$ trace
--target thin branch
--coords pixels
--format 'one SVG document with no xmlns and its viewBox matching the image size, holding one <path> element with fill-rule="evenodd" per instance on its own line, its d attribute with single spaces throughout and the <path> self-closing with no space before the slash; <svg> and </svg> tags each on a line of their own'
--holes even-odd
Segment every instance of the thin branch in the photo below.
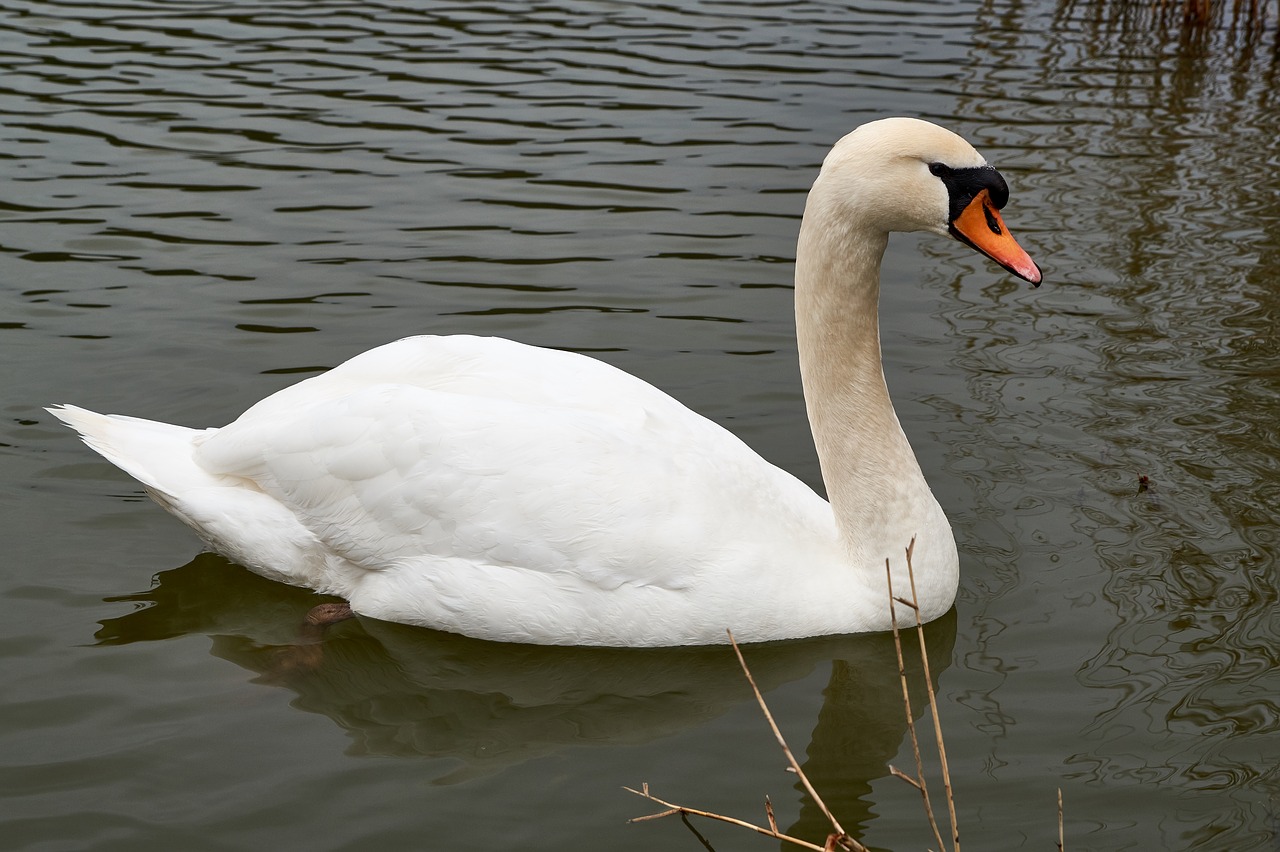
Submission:
<svg viewBox="0 0 1280 852">
<path fill-rule="evenodd" d="M 767 721 L 792 770 L 800 779 L 803 787 L 839 835 L 845 835 L 846 833 L 807 778 L 791 750 L 772 716 L 762 695 L 748 667 L 731 630 L 727 630 L 728 637 L 746 678 Z"/>
<path fill-rule="evenodd" d="M 642 785 L 642 791 L 625 786 L 623 789 L 668 808 L 666 811 L 629 819 L 629 823 L 651 820 L 676 815 L 691 815 L 724 822 L 746 828 L 761 834 L 791 843 L 818 852 L 824 852 L 824 847 L 766 828 L 735 818 L 670 803 L 650 794 L 647 783 Z"/>
<path fill-rule="evenodd" d="M 937 699 L 933 687 L 928 657 L 925 642 L 924 629 L 918 607 L 915 612 L 916 616 L 916 624 L 925 681 L 936 738 L 948 809 L 953 843 L 953 852 L 960 852 L 960 845 L 954 795 L 943 738 Z M 906 560 L 913 601 L 918 602 L 912 562 L 912 558 L 915 542 L 914 537 L 906 550 Z"/>
<path fill-rule="evenodd" d="M 923 787 L 920 781 L 908 775 L 891 764 L 888 767 L 891 775 L 904 781 L 919 790 Z"/>
<path fill-rule="evenodd" d="M 826 839 L 824 847 L 824 852 L 856 852 L 866 847 L 863 847 L 847 835 L 831 833 Z"/>
<path fill-rule="evenodd" d="M 890 559 L 885 561 L 893 640 L 897 659 L 907 726 L 918 773 L 914 779 L 892 765 L 888 767 L 890 774 L 909 783 L 921 792 L 926 815 L 940 851 L 945 849 L 929 796 L 910 698 L 903 651 L 895 604 L 899 603 L 914 612 L 921 657 L 945 789 L 952 837 L 952 852 L 960 852 L 960 845 L 954 795 L 941 727 L 937 698 L 933 685 L 912 563 L 915 541 L 914 537 L 906 549 L 906 562 L 912 597 L 910 601 L 894 595 Z M 642 790 L 624 787 L 628 791 L 665 807 L 666 811 L 633 818 L 627 822 L 638 822 L 678 815 L 707 849 L 711 849 L 709 842 L 689 823 L 688 816 L 697 816 L 736 825 L 766 836 L 819 852 L 870 852 L 867 848 L 846 833 L 808 779 L 777 725 L 731 631 L 727 631 L 730 643 L 764 716 L 788 762 L 787 770 L 798 776 L 805 791 L 835 829 L 821 846 L 781 833 L 769 797 L 764 798 L 767 828 L 735 818 L 667 802 L 651 794 L 647 783 L 642 784 Z M 1062 791 L 1058 788 L 1058 852 L 1065 852 L 1065 842 Z"/>
<path fill-rule="evenodd" d="M 628 791 L 669 808 L 662 812 L 632 819 L 630 822 L 649 820 L 678 814 L 682 816 L 693 815 L 737 825 L 768 836 L 821 852 L 828 850 L 842 850 L 846 852 L 870 852 L 867 848 L 846 833 L 807 778 L 776 723 L 731 631 L 726 632 L 745 676 L 770 727 L 789 764 L 787 769 L 798 776 L 805 790 L 836 830 L 827 837 L 825 846 L 820 846 L 780 833 L 770 802 L 766 796 L 765 806 L 769 829 L 742 820 L 667 802 L 652 795 L 646 782 L 640 791 L 625 787 Z"/>
<path fill-rule="evenodd" d="M 935 817 L 924 775 L 924 769 L 910 701 L 904 658 L 894 602 L 900 600 L 894 596 L 890 560 L 886 558 L 885 563 L 889 597 L 892 631 L 897 659 L 908 731 L 917 770 L 917 778 L 914 780 L 890 766 L 891 773 L 908 781 L 920 791 L 926 816 L 940 850 L 945 848 L 942 841 L 940 830 Z M 914 602 L 901 601 L 916 612 L 918 617 L 918 608 Z M 912 551 L 909 546 L 908 555 Z"/>
<path fill-rule="evenodd" d="M 1059 786 L 1057 793 L 1058 836 L 1057 848 L 1059 852 L 1065 852 L 1064 837 L 1063 804 L 1062 790 Z"/>
</svg>

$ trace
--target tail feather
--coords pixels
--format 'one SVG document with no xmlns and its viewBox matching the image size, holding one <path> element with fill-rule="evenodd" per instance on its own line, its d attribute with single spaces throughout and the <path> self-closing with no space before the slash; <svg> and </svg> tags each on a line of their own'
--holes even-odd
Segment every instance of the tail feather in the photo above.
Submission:
<svg viewBox="0 0 1280 852">
<path fill-rule="evenodd" d="M 67 404 L 46 409 L 77 432 L 88 446 L 141 483 L 154 500 L 193 529 L 212 549 L 268 578 L 323 591 L 342 593 L 347 587 L 335 583 L 323 571 L 325 561 L 314 536 L 291 511 L 244 478 L 214 474 L 201 467 L 195 456 L 202 436 L 211 432 L 120 415 L 104 415 Z"/>
<path fill-rule="evenodd" d="M 214 477 L 198 466 L 193 457 L 193 439 L 204 431 L 138 418 L 119 415 L 105 415 L 71 405 L 47 407 L 49 412 L 79 433 L 84 443 L 151 490 L 167 495 L 172 495 L 190 487 L 211 484 Z"/>
</svg>

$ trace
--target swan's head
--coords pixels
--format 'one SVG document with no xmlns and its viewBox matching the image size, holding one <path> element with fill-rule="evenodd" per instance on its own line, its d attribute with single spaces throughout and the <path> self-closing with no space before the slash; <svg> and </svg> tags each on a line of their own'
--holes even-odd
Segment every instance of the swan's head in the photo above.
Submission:
<svg viewBox="0 0 1280 852">
<path fill-rule="evenodd" d="M 859 223 L 885 231 L 929 231 L 957 239 L 984 254 L 1009 271 L 1037 286 L 1042 279 L 1038 267 L 1010 234 L 999 212 L 1008 200 L 1008 187 L 1002 176 L 962 137 L 926 121 L 910 118 L 888 118 L 864 124 L 840 140 L 826 157 L 815 189 L 823 185 L 822 197 L 843 207 Z"/>
</svg>

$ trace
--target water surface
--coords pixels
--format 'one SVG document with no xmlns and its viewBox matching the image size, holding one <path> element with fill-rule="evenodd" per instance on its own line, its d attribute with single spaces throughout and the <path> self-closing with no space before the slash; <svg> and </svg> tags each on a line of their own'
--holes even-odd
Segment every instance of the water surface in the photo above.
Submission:
<svg viewBox="0 0 1280 852">
<path fill-rule="evenodd" d="M 1275 332 L 1280 308 L 1280 111 L 1272 41 L 1219 27 L 1193 39 L 1113 3 L 876 3 L 863 10 L 822 3 L 414 3 L 6 2 L 0 6 L 2 350 L 5 361 L 0 494 L 7 553 L 0 652 L 7 687 L 0 705 L 0 825 L 10 849 L 504 848 L 701 848 L 676 821 L 625 825 L 648 807 L 620 790 L 644 782 L 674 801 L 755 818 L 768 792 L 783 826 L 821 841 L 823 822 L 789 778 L 727 650 L 644 652 L 513 648 L 365 621 L 344 623 L 322 645 L 304 644 L 296 625 L 315 598 L 204 555 L 184 529 L 40 410 L 61 401 L 193 425 L 221 425 L 263 395 L 400 335 L 467 331 L 591 353 L 650 380 L 742 436 L 767 457 L 820 488 L 797 381 L 788 280 L 804 193 L 830 143 L 864 120 L 903 112 L 942 122 L 972 139 L 1013 185 L 1006 219 L 1046 272 L 1035 291 L 953 243 L 899 236 L 886 259 L 882 312 L 887 375 L 904 425 L 957 532 L 964 576 L 956 611 L 928 632 L 964 838 L 969 848 L 1053 848 L 1056 789 L 1065 792 L 1069 849 L 1275 849 L 1280 808 L 1276 527 L 1280 517 L 1280 374 Z M 843 822 L 876 849 L 913 849 L 931 844 L 914 793 L 885 769 L 911 763 L 887 637 L 851 637 L 759 647 L 750 656 L 781 725 Z M 711 825 L 717 849 L 770 845 Z"/>
</svg>

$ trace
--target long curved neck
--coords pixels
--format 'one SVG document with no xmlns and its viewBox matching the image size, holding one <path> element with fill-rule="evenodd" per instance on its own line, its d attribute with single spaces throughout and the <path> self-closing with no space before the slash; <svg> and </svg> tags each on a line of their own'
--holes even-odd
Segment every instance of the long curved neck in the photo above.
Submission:
<svg viewBox="0 0 1280 852">
<path fill-rule="evenodd" d="M 882 370 L 878 315 L 880 265 L 889 237 L 885 231 L 840 214 L 816 186 L 807 205 L 798 243 L 795 289 L 797 333 L 801 372 L 808 414 L 828 495 L 846 553 L 857 564 L 882 566 L 885 556 L 900 555 L 912 536 L 929 531 L 941 515 L 893 409 Z"/>
</svg>

